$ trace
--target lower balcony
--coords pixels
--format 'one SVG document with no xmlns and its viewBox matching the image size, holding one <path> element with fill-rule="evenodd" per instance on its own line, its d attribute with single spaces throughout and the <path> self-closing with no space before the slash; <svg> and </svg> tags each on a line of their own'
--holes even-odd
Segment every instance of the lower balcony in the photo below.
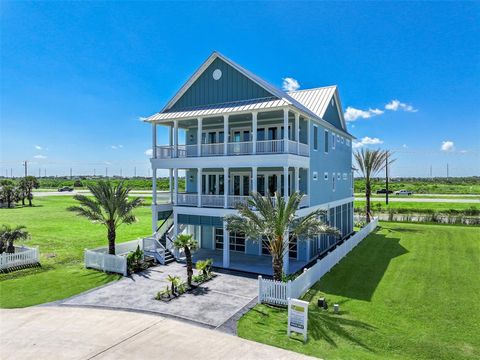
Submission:
<svg viewBox="0 0 480 360">
<path fill-rule="evenodd" d="M 176 200 L 175 205 L 180 206 L 196 207 L 219 208 L 227 208 L 231 209 L 235 208 L 239 204 L 246 203 L 250 196 L 232 195 L 227 195 L 225 198 L 225 195 L 200 195 L 200 199 L 197 193 L 177 193 L 175 197 Z M 308 207 L 310 202 L 309 195 L 303 195 L 300 204 L 300 208 Z M 274 204 L 276 199 L 272 197 Z"/>
</svg>

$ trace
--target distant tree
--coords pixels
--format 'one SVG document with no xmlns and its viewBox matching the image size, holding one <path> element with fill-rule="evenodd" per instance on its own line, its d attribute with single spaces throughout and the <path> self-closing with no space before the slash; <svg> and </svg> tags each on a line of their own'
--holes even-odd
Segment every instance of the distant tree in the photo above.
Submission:
<svg viewBox="0 0 480 360">
<path fill-rule="evenodd" d="M 174 239 L 173 244 L 174 248 L 180 250 L 184 250 L 186 259 L 187 271 L 187 281 L 189 288 L 191 285 L 193 273 L 192 256 L 191 252 L 196 250 L 198 247 L 198 241 L 194 240 L 192 234 L 180 234 Z"/>
<path fill-rule="evenodd" d="M 8 253 L 15 253 L 14 242 L 21 239 L 25 240 L 29 238 L 29 233 L 25 229 L 27 228 L 23 225 L 19 225 L 13 228 L 9 225 L 2 225 L 0 228 L 0 253 L 3 253 L 5 251 Z"/>
<path fill-rule="evenodd" d="M 371 220 L 371 203 L 372 179 L 381 171 L 386 167 L 387 160 L 389 164 L 393 162 L 392 153 L 388 150 L 383 150 L 379 149 L 373 150 L 364 148 L 354 153 L 357 169 L 363 177 L 365 181 L 366 215 L 366 220 L 368 224 Z"/>
<path fill-rule="evenodd" d="M 10 180 L 4 180 L 0 181 L 0 202 L 5 203 L 6 203 L 8 208 L 10 208 L 12 204 L 13 203 L 14 203 L 20 199 L 20 192 L 18 188 L 16 187 L 14 182 Z"/>
<path fill-rule="evenodd" d="M 34 176 L 27 176 L 23 178 L 19 181 L 19 186 L 22 191 L 24 195 L 24 197 L 22 197 L 22 205 L 25 205 L 24 200 L 26 198 L 27 198 L 29 202 L 29 206 L 32 206 L 33 192 L 32 194 L 33 189 L 39 188 L 40 185 L 38 179 Z"/>
<path fill-rule="evenodd" d="M 107 236 L 108 240 L 109 254 L 115 255 L 116 230 L 122 223 L 131 224 L 137 220 L 132 211 L 141 205 L 143 201 L 139 198 L 129 199 L 129 192 L 132 190 L 121 181 L 117 186 L 108 181 L 100 181 L 86 186 L 94 198 L 76 194 L 73 198 L 80 203 L 80 206 L 72 206 L 67 209 L 72 211 L 92 221 L 104 225 L 107 229 Z"/>
</svg>

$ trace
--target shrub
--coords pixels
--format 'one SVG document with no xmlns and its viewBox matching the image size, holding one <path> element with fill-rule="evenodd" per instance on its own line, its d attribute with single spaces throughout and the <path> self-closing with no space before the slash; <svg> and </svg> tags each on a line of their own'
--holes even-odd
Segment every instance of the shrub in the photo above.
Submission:
<svg viewBox="0 0 480 360">
<path fill-rule="evenodd" d="M 143 270 L 147 267 L 143 260 L 143 252 L 137 244 L 137 249 L 133 252 L 128 254 L 127 257 L 127 267 L 129 272 L 131 273 Z"/>
</svg>

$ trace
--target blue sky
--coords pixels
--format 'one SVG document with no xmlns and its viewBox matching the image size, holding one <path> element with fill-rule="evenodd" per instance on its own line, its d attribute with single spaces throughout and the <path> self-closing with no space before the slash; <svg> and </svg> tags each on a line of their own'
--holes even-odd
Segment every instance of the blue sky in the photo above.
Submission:
<svg viewBox="0 0 480 360">
<path fill-rule="evenodd" d="M 480 45 L 480 3 L 466 2 L 377 3 L 273 2 L 203 3 L 127 2 L 3 2 L 1 6 L 1 74 L 0 175 L 13 168 L 13 175 L 21 175 L 21 160 L 30 160 L 32 174 L 38 174 L 38 168 L 47 169 L 47 174 L 68 174 L 71 166 L 74 173 L 104 173 L 107 166 L 109 174 L 132 175 L 135 166 L 139 175 L 147 174 L 149 165 L 145 151 L 151 144 L 150 127 L 138 120 L 159 110 L 213 50 L 217 50 L 280 88 L 285 77 L 296 79 L 302 88 L 338 84 L 344 109 L 350 118 L 349 129 L 364 146 L 383 147 L 396 150 L 398 160 L 392 170 L 393 176 L 429 176 L 431 165 L 435 176 L 445 176 L 447 163 L 453 176 L 480 175 Z"/>
</svg>

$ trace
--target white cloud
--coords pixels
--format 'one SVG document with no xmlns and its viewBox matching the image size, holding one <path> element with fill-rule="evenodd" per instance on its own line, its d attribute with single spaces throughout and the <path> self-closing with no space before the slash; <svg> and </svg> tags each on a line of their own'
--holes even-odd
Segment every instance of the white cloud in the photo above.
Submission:
<svg viewBox="0 0 480 360">
<path fill-rule="evenodd" d="M 148 118 L 146 117 L 144 117 L 140 116 L 139 118 L 138 116 L 138 120 L 140 121 L 144 121 Z"/>
<path fill-rule="evenodd" d="M 36 150 L 42 150 L 42 147 L 40 145 L 36 145 L 34 146 Z"/>
<path fill-rule="evenodd" d="M 287 78 L 283 78 L 282 89 L 285 91 L 294 91 L 299 89 L 300 87 L 300 86 L 299 82 L 295 79 L 290 77 L 285 77 Z"/>
<path fill-rule="evenodd" d="M 39 159 L 46 159 L 47 157 L 48 156 L 40 155 L 35 155 L 34 158 Z"/>
<path fill-rule="evenodd" d="M 111 145 L 111 149 L 114 149 L 115 150 L 123 148 L 123 145 Z"/>
<path fill-rule="evenodd" d="M 462 154 L 464 154 L 468 153 L 468 150 L 460 150 L 459 152 Z"/>
<path fill-rule="evenodd" d="M 150 147 L 150 149 L 148 149 L 144 152 L 146 156 L 152 157 L 151 156 L 153 155 L 153 151 Z"/>
<path fill-rule="evenodd" d="M 402 148 L 408 148 L 408 147 L 405 143 L 404 145 L 403 143 Z"/>
<path fill-rule="evenodd" d="M 345 110 L 344 116 L 346 121 L 354 121 L 358 119 L 358 118 L 362 118 L 366 119 L 371 117 L 380 115 L 384 113 L 385 112 L 377 108 L 375 109 L 364 110 L 358 109 L 351 107 L 347 107 L 346 112 Z"/>
<path fill-rule="evenodd" d="M 383 140 L 381 140 L 378 138 L 371 138 L 367 136 L 365 137 L 364 137 L 359 141 L 354 141 L 353 146 L 355 148 L 359 148 L 365 145 L 374 145 L 383 144 Z"/>
<path fill-rule="evenodd" d="M 449 140 L 445 141 L 443 141 L 441 146 L 441 150 L 447 152 L 453 152 L 455 149 L 454 142 Z"/>
<path fill-rule="evenodd" d="M 405 103 L 403 103 L 396 99 L 393 100 L 392 100 L 387 104 L 385 105 L 385 109 L 389 110 L 394 111 L 400 110 L 408 112 L 417 112 L 418 110 L 413 108 L 413 106 Z"/>
</svg>

